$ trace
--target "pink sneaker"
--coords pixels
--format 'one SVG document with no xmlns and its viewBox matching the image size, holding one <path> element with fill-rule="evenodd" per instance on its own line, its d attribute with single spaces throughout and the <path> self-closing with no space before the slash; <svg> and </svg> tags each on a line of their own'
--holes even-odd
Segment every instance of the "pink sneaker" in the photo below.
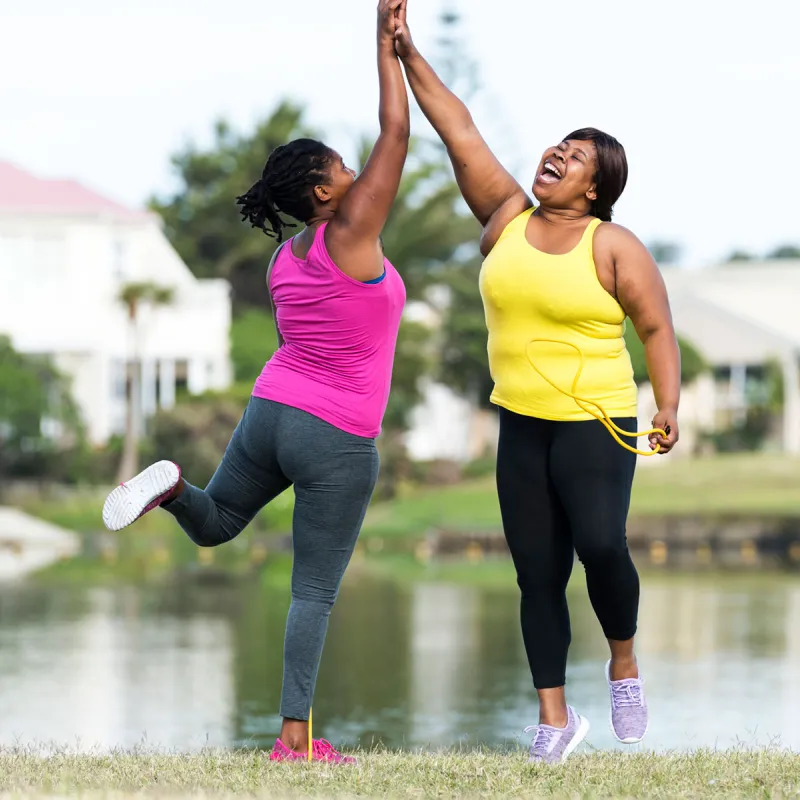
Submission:
<svg viewBox="0 0 800 800">
<path fill-rule="evenodd" d="M 346 764 L 357 764 L 356 758 L 340 754 L 326 739 L 312 741 L 312 761 L 319 761 Z M 308 761 L 307 754 L 296 753 L 290 749 L 278 738 L 270 756 L 270 761 Z"/>
<path fill-rule="evenodd" d="M 108 495 L 103 508 L 103 521 L 108 530 L 117 531 L 127 527 L 146 513 L 162 504 L 167 498 L 180 480 L 182 470 L 171 461 L 161 461 L 152 465 L 130 480 L 121 484 Z"/>
</svg>

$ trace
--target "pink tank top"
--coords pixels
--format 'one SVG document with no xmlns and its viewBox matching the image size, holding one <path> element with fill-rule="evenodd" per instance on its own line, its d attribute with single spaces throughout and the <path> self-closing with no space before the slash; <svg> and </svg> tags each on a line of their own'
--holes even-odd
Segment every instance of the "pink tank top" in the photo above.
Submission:
<svg viewBox="0 0 800 800">
<path fill-rule="evenodd" d="M 379 434 L 388 399 L 397 337 L 406 297 L 404 283 L 395 268 L 385 259 L 385 277 L 379 283 L 363 283 L 344 274 L 332 261 L 324 241 L 325 223 L 317 229 L 314 241 L 305 260 L 293 255 L 291 240 L 283 247 L 272 269 L 270 285 L 277 321 L 284 343 L 266 364 L 254 387 L 252 395 L 303 410 L 348 433 L 373 439 Z"/>
</svg>

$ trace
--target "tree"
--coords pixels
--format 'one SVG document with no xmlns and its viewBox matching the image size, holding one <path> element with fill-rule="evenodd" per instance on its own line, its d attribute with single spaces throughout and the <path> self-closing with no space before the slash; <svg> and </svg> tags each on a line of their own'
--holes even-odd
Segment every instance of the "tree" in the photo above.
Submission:
<svg viewBox="0 0 800 800">
<path fill-rule="evenodd" d="M 249 308 L 233 319 L 230 333 L 231 347 L 231 357 L 235 381 L 252 384 L 268 360 L 278 348 L 277 334 L 271 313 L 256 308 Z"/>
<path fill-rule="evenodd" d="M 267 265 L 277 245 L 274 240 L 259 234 L 241 221 L 235 201 L 260 177 L 269 154 L 276 147 L 298 137 L 317 135 L 304 122 L 302 108 L 288 100 L 283 102 L 249 135 L 235 133 L 226 121 L 217 121 L 214 140 L 206 151 L 191 144 L 171 159 L 179 181 L 179 189 L 171 197 L 150 199 L 150 207 L 163 217 L 168 238 L 195 275 L 200 278 L 225 278 L 232 283 L 235 312 L 251 306 L 269 308 L 265 282 Z"/>
<path fill-rule="evenodd" d="M 383 423 L 383 431 L 378 443 L 381 459 L 381 479 L 377 488 L 377 498 L 388 499 L 395 496 L 400 482 L 409 472 L 409 461 L 404 439 L 410 423 L 410 414 L 422 399 L 420 378 L 430 371 L 430 351 L 431 329 L 424 324 L 403 319 L 399 333 L 393 369 L 392 387 Z"/>
<path fill-rule="evenodd" d="M 440 358 L 438 376 L 443 383 L 459 394 L 469 399 L 479 408 L 487 408 L 493 385 L 489 370 L 487 346 L 487 333 L 482 299 L 479 290 L 480 257 L 477 253 L 473 258 L 452 268 L 445 277 L 449 298 L 440 334 Z"/>
<path fill-rule="evenodd" d="M 681 354 L 681 380 L 683 384 L 689 384 L 707 370 L 707 365 L 701 353 L 688 341 L 678 335 L 678 342 Z M 634 380 L 640 385 L 649 381 L 644 350 L 644 347 L 635 331 L 632 324 L 628 323 L 625 332 L 625 340 L 632 362 L 634 373 Z"/>
<path fill-rule="evenodd" d="M 445 152 L 419 139 L 412 138 L 408 163 L 403 175 L 397 196 L 382 237 L 384 250 L 403 277 L 409 300 L 426 300 L 426 291 L 442 280 L 445 272 L 465 245 L 475 241 L 480 233 L 474 218 L 463 211 L 460 191 L 453 178 Z M 359 150 L 361 164 L 365 163 L 372 143 L 368 140 L 362 140 Z"/>
<path fill-rule="evenodd" d="M 207 484 L 218 465 L 246 404 L 246 398 L 235 398 L 230 396 L 209 394 L 182 402 L 179 408 L 159 411 L 153 419 L 147 443 L 147 455 L 153 461 L 168 459 L 180 464 L 185 474 L 191 477 L 192 482 L 202 487 Z"/>
<path fill-rule="evenodd" d="M 746 251 L 739 249 L 735 249 L 727 258 L 727 264 L 753 261 L 756 257 L 754 255 Z"/>
<path fill-rule="evenodd" d="M 800 259 L 800 247 L 793 245 L 781 245 L 768 254 L 768 259 Z"/>
<path fill-rule="evenodd" d="M 142 433 L 141 406 L 141 388 L 140 313 L 143 306 L 155 307 L 170 304 L 173 299 L 173 289 L 148 282 L 135 282 L 124 285 L 119 294 L 118 299 L 126 308 L 130 332 L 130 357 L 128 361 L 132 371 L 126 381 L 126 422 L 122 456 L 120 461 L 118 479 L 121 482 L 128 479 L 138 471 L 139 451 L 139 440 Z"/>
<path fill-rule="evenodd" d="M 667 266 L 675 264 L 680 260 L 682 249 L 680 245 L 673 242 L 655 241 L 648 245 L 648 249 L 655 261 L 662 266 Z"/>
<path fill-rule="evenodd" d="M 25 355 L 16 351 L 7 337 L 0 336 L 0 476 L 7 477 L 13 475 L 40 476 L 54 470 L 61 455 L 80 446 L 83 440 L 83 431 L 77 407 L 70 394 L 68 381 L 52 364 L 48 358 Z"/>
</svg>

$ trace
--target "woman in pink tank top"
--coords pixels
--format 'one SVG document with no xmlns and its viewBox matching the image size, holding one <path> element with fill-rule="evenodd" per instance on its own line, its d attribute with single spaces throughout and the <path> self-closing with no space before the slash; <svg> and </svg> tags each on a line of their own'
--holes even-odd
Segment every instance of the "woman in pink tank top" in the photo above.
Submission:
<svg viewBox="0 0 800 800">
<path fill-rule="evenodd" d="M 379 463 L 375 442 L 387 404 L 397 336 L 405 300 L 403 280 L 383 254 L 380 236 L 396 196 L 408 149 L 409 113 L 405 84 L 394 46 L 395 18 L 401 0 L 380 0 L 378 7 L 378 67 L 380 90 L 380 135 L 361 175 L 357 177 L 337 152 L 317 141 L 303 138 L 277 148 L 270 155 L 260 179 L 238 200 L 243 218 L 281 244 L 267 271 L 267 286 L 281 345 L 256 381 L 250 401 L 217 470 L 204 491 L 183 480 L 179 467 L 170 461 L 160 461 L 116 489 L 108 497 L 102 514 L 107 528 L 118 531 L 158 505 L 173 515 L 190 538 L 199 546 L 218 546 L 236 537 L 265 505 L 292 485 L 294 489 L 292 602 L 288 617 L 284 647 L 284 677 L 281 703 L 282 729 L 270 757 L 275 760 L 349 761 L 324 740 L 314 740 L 308 753 L 310 710 L 329 616 L 351 556 L 377 479 Z M 283 243 L 284 229 L 292 226 L 284 217 L 301 221 L 305 227 L 290 240 Z"/>
</svg>

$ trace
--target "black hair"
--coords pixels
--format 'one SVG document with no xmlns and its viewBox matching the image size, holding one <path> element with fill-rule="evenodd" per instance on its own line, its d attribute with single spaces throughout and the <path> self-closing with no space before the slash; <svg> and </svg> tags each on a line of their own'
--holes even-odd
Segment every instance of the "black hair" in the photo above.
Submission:
<svg viewBox="0 0 800 800">
<path fill-rule="evenodd" d="M 310 139 L 297 139 L 272 151 L 263 170 L 261 179 L 235 201 L 241 206 L 242 221 L 249 220 L 252 226 L 261 229 L 265 234 L 282 242 L 284 228 L 297 227 L 281 219 L 280 212 L 304 223 L 314 214 L 313 190 L 315 186 L 329 182 L 334 152 L 322 142 Z"/>
<path fill-rule="evenodd" d="M 626 185 L 628 176 L 628 165 L 624 148 L 619 141 L 610 135 L 594 128 L 583 128 L 568 134 L 563 140 L 577 140 L 592 141 L 595 145 L 597 166 L 594 178 L 597 198 L 592 203 L 591 214 L 605 222 L 612 221 L 613 207 L 621 195 Z"/>
</svg>

